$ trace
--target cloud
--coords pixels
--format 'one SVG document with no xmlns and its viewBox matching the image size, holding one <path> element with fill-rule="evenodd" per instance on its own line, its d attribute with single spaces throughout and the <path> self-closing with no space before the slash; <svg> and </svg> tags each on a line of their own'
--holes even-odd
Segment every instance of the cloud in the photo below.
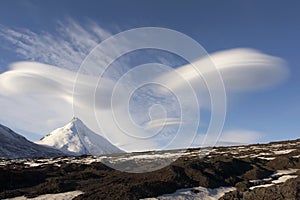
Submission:
<svg viewBox="0 0 300 200">
<path fill-rule="evenodd" d="M 225 50 L 213 53 L 209 57 L 205 57 L 199 60 L 195 61 L 195 63 L 201 65 L 200 74 L 192 63 L 177 68 L 176 71 L 183 79 L 174 82 L 174 73 L 165 75 L 158 79 L 167 79 L 169 83 L 169 87 L 175 90 L 180 88 L 184 85 L 183 82 L 188 81 L 196 87 L 203 89 L 206 87 L 204 82 L 198 82 L 202 75 L 207 76 L 215 70 L 210 63 L 212 61 L 221 74 L 225 87 L 229 91 L 242 91 L 260 89 L 269 87 L 279 83 L 287 78 L 289 72 L 285 62 L 283 59 L 265 54 L 253 49 L 243 48 L 239 48 L 235 49 Z"/>
<path fill-rule="evenodd" d="M 148 66 L 141 71 L 137 70 L 130 71 L 132 59 L 116 61 L 114 67 L 110 68 L 108 75 L 103 77 L 99 86 L 97 74 L 99 68 L 105 66 L 112 56 L 111 52 L 115 53 L 127 48 L 118 43 L 107 48 L 108 52 L 101 52 L 102 58 L 89 59 L 89 71 L 81 71 L 76 75 L 76 71 L 85 57 L 98 43 L 112 34 L 91 21 L 86 26 L 82 26 L 69 18 L 66 22 L 59 22 L 56 35 L 45 32 L 36 33 L 26 29 L 16 30 L 0 27 L 0 35 L 2 39 L 14 44 L 17 53 L 23 57 L 35 61 L 29 62 L 18 62 L 11 65 L 9 70 L 0 75 L 0 102 L 2 114 L 0 117 L 0 121 L 6 121 L 10 119 L 18 129 L 43 135 L 58 127 L 63 125 L 75 115 L 81 119 L 90 128 L 97 133 L 108 138 L 111 142 L 128 151 L 137 151 L 153 149 L 160 149 L 164 147 L 177 148 L 186 147 L 188 138 L 193 137 L 194 132 L 189 130 L 198 123 L 195 120 L 199 111 L 189 91 L 193 90 L 198 98 L 201 110 L 203 108 L 210 109 L 210 95 L 207 90 L 205 81 L 199 75 L 192 65 L 196 63 L 200 65 L 202 75 L 211 78 L 210 74 L 215 73 L 215 69 L 209 67 L 213 61 L 222 76 L 227 91 L 240 91 L 260 89 L 269 87 L 279 83 L 287 77 L 288 71 L 283 60 L 252 49 L 240 48 L 213 53 L 208 57 L 201 58 L 194 63 L 178 67 L 170 73 Z M 254 132 L 225 132 L 220 141 L 225 142 L 243 142 L 255 140 L 250 135 L 256 136 Z M 140 88 L 135 88 L 135 83 L 145 82 L 164 83 L 165 88 L 157 85 L 145 85 Z M 217 135 L 209 135 L 205 144 L 210 143 L 217 139 Z M 200 134 L 197 140 L 199 142 L 204 139 Z M 178 134 L 178 129 L 183 130 L 184 134 Z M 216 85 L 212 85 L 211 89 L 215 89 Z M 166 62 L 163 58 L 157 59 Z M 126 46 L 126 41 L 121 44 Z M 182 118 L 183 114 L 188 117 Z M 168 146 L 171 141 L 172 145 Z"/>
<path fill-rule="evenodd" d="M 151 120 L 146 124 L 145 129 L 153 129 L 158 127 L 160 128 L 165 126 L 176 125 L 183 123 L 179 120 L 181 119 L 175 118 L 164 118 L 162 119 L 157 119 Z"/>
<path fill-rule="evenodd" d="M 25 127 L 26 131 L 38 133 L 40 126 L 44 126 L 44 130 L 50 131 L 71 118 L 75 109 L 75 115 L 83 120 L 91 129 L 123 147 L 129 151 L 145 150 L 149 148 L 160 149 L 173 140 L 172 149 L 186 146 L 186 138 L 192 137 L 187 130 L 184 135 L 177 135 L 176 128 L 185 127 L 188 131 L 195 118 L 190 117 L 188 121 L 182 121 L 180 107 L 168 94 L 167 91 L 144 87 L 144 89 L 132 96 L 134 100 L 134 109 L 128 112 L 130 106 L 126 100 L 132 88 L 125 83 L 130 82 L 130 78 L 124 82 L 105 78 L 101 79 L 103 87 L 96 87 L 98 83 L 98 77 L 84 74 L 77 74 L 72 71 L 45 64 L 33 62 L 20 62 L 12 65 L 10 70 L 0 75 L 0 99 L 4 108 L 3 116 L 17 117 L 20 121 L 17 127 L 28 123 Z M 248 63 L 257 63 L 258 66 L 252 64 L 248 65 L 237 58 L 237 64 L 231 57 L 232 50 L 225 51 L 211 55 L 222 73 L 228 69 L 237 69 L 229 72 L 224 75 L 225 82 L 239 84 L 239 89 L 248 87 L 240 77 L 251 77 L 255 79 L 256 72 L 252 74 L 248 71 L 248 68 L 255 71 L 261 67 L 267 67 L 258 72 L 268 72 L 270 77 L 276 77 L 276 79 L 263 79 L 262 83 L 250 82 L 259 88 L 280 81 L 282 77 L 272 76 L 272 72 L 285 71 L 284 66 L 281 65 L 281 60 L 257 52 L 244 50 L 233 50 L 234 53 L 248 58 Z M 238 143 L 245 143 L 253 141 L 258 134 L 254 132 L 235 131 L 233 132 L 225 132 L 220 139 L 221 142 Z M 186 89 L 177 84 L 182 80 L 169 79 L 168 74 L 162 76 L 176 94 L 182 92 L 183 99 L 180 104 L 185 103 L 189 106 L 189 98 L 184 93 Z M 187 66 L 183 66 L 176 69 L 190 83 L 197 92 L 203 90 L 202 86 L 194 85 L 194 77 L 186 75 L 188 70 L 195 70 Z M 217 139 L 217 135 L 209 135 L 204 142 L 210 144 Z M 114 88 L 117 82 L 119 90 L 111 108 Z M 187 113 L 196 108 L 191 103 L 189 107 L 184 108 Z M 228 54 L 230 62 L 220 63 Z M 202 74 L 210 73 L 209 69 Z M 258 58 L 262 58 L 260 62 L 256 62 Z M 160 105 L 166 110 L 162 112 Z M 74 91 L 75 80 L 77 89 Z M 230 83 L 226 88 L 230 90 Z M 245 70 L 239 70 L 240 66 Z M 138 143 L 143 144 L 139 147 Z M 231 86 L 236 89 L 235 85 Z"/>
<path fill-rule="evenodd" d="M 73 70 L 77 70 L 83 60 L 92 49 L 99 43 L 110 36 L 111 36 L 111 33 L 94 22 L 90 21 L 84 26 L 78 23 L 69 17 L 67 20 L 57 22 L 57 27 L 54 35 L 46 31 L 34 32 L 28 29 L 13 29 L 0 25 L 0 37 L 2 41 L 10 43 L 6 48 L 9 50 L 13 49 L 19 56 L 25 60 L 35 61 L 49 64 Z"/>
<path fill-rule="evenodd" d="M 113 142 L 126 147 L 125 150 L 138 150 L 138 147 L 149 148 L 159 148 L 158 144 L 151 140 L 140 140 L 135 137 L 124 134 L 121 130 L 127 130 L 132 136 L 146 137 L 145 133 L 140 128 L 136 128 L 131 122 L 127 122 L 127 112 L 123 114 L 118 105 L 113 108 L 125 122 L 121 128 L 116 124 L 111 112 L 111 98 L 114 84 L 113 80 L 104 78 L 100 81 L 105 85 L 104 89 L 97 87 L 98 78 L 93 76 L 78 74 L 72 71 L 45 64 L 33 62 L 20 62 L 12 64 L 11 70 L 0 75 L 0 101 L 4 118 L 9 117 L 16 120 L 15 123 L 16 127 L 22 127 L 25 131 L 44 134 L 69 121 L 74 114 L 81 119 L 93 130 L 101 135 L 105 136 Z M 124 94 L 119 92 L 116 104 L 121 105 L 127 103 L 123 101 Z M 102 116 L 100 128 L 94 113 L 98 113 Z M 77 90 L 73 91 L 76 80 Z M 74 113 L 75 109 L 80 112 Z M 127 92 L 124 87 L 122 91 Z M 137 145 L 138 143 L 143 145 Z"/>
</svg>

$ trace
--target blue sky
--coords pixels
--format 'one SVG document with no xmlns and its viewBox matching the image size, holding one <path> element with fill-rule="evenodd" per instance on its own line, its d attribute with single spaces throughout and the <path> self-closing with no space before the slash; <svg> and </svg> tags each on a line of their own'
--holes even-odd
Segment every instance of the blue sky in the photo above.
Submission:
<svg viewBox="0 0 300 200">
<path fill-rule="evenodd" d="M 184 33 L 197 41 L 205 48 L 208 53 L 236 48 L 251 48 L 266 54 L 281 58 L 286 61 L 290 74 L 285 81 L 270 87 L 248 91 L 229 92 L 227 114 L 224 131 L 239 130 L 255 131 L 264 136 L 256 141 L 261 142 L 298 138 L 300 130 L 300 78 L 299 58 L 300 46 L 300 15 L 299 11 L 300 3 L 296 1 L 285 2 L 281 1 L 228 1 L 224 2 L 216 1 L 128 1 L 64 1 L 16 1 L 2 0 L 0 8 L 0 29 L 9 28 L 22 33 L 25 29 L 42 35 L 46 32 L 53 35 L 57 34 L 57 23 L 67 21 L 71 19 L 83 25 L 92 21 L 111 34 L 115 34 L 122 31 L 133 28 L 151 26 L 169 28 Z M 31 60 L 27 57 L 15 51 L 17 45 L 0 38 L 1 43 L 0 50 L 0 72 L 5 72 L 8 68 L 9 64 L 13 62 Z M 0 121 L 11 126 L 32 140 L 39 138 L 36 134 L 45 134 L 42 129 L 40 133 L 33 131 L 24 131 L 20 125 L 15 125 L 14 119 L 2 117 Z M 59 64 L 44 62 L 52 65 Z M 44 60 L 35 58 L 40 62 Z M 264 75 L 268 77 L 268 72 Z"/>
</svg>

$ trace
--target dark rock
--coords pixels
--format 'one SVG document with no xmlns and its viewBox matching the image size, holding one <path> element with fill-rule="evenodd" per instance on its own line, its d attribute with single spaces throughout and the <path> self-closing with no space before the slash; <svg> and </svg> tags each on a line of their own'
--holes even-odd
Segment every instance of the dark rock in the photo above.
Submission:
<svg viewBox="0 0 300 200">
<path fill-rule="evenodd" d="M 244 199 L 248 200 L 265 199 L 300 199 L 300 181 L 299 177 L 287 181 L 270 187 L 262 188 L 248 189 L 256 184 L 254 179 L 261 183 L 262 179 L 269 178 L 276 170 L 292 168 L 299 168 L 299 159 L 296 152 L 300 147 L 300 140 L 295 140 L 288 143 L 284 142 L 281 147 L 275 147 L 270 144 L 244 146 L 242 151 L 237 154 L 232 152 L 237 151 L 238 147 L 226 147 L 216 148 L 209 156 L 203 157 L 194 156 L 201 149 L 188 149 L 191 155 L 186 155 L 178 159 L 170 165 L 155 171 L 144 173 L 128 173 L 115 170 L 99 162 L 93 162 L 90 164 L 84 164 L 80 163 L 81 160 L 92 159 L 92 156 L 72 157 L 68 157 L 45 160 L 35 160 L 41 166 L 29 167 L 24 164 L 25 160 L 1 160 L 7 164 L 0 166 L 0 199 L 25 195 L 29 197 L 34 197 L 42 194 L 51 193 L 57 193 L 78 190 L 85 192 L 74 199 L 137 199 L 149 197 L 154 197 L 169 193 L 173 193 L 178 189 L 200 186 L 211 188 L 215 188 L 223 186 L 234 186 L 237 190 L 225 194 L 221 199 Z M 294 152 L 281 155 L 272 155 L 276 159 L 272 160 L 261 159 L 256 156 L 267 151 L 270 152 L 278 150 L 285 150 L 283 148 L 298 149 Z M 198 194 L 199 190 L 191 188 L 191 192 Z M 146 152 L 147 156 L 156 152 Z M 293 175 L 300 175 L 299 171 Z M 123 155 L 127 158 L 131 155 Z M 136 153 L 133 155 L 138 155 L 142 153 Z M 276 145 L 281 143 L 272 143 Z"/>
</svg>

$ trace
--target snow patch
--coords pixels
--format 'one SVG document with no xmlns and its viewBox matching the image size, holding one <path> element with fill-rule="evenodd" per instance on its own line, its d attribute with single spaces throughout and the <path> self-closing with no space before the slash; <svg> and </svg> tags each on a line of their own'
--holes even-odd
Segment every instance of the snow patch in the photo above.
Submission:
<svg viewBox="0 0 300 200">
<path fill-rule="evenodd" d="M 271 177 L 260 180 L 251 180 L 248 182 L 255 184 L 263 183 L 268 182 L 270 182 L 266 184 L 256 185 L 249 188 L 251 190 L 256 189 L 254 188 L 269 187 L 278 184 L 283 183 L 290 179 L 299 177 L 296 175 L 289 175 L 295 173 L 300 169 L 288 169 L 286 170 L 277 170 Z M 277 178 L 279 179 L 276 179 Z M 274 180 L 275 179 L 277 180 Z"/>
<path fill-rule="evenodd" d="M 37 197 L 33 198 L 28 198 L 24 196 L 12 198 L 6 199 L 7 200 L 47 200 L 51 199 L 60 200 L 71 200 L 80 195 L 84 193 L 81 191 L 72 191 L 70 192 L 61 193 L 53 194 L 49 194 L 41 195 Z"/>
<path fill-rule="evenodd" d="M 286 150 L 282 150 L 274 151 L 273 150 L 274 154 L 278 155 L 287 154 L 292 152 L 296 150 L 297 149 L 288 149 Z"/>
<path fill-rule="evenodd" d="M 299 169 L 295 169 L 289 168 L 291 169 L 283 170 L 278 170 L 271 176 L 274 177 L 279 176 L 292 174 L 297 172 Z"/>
<path fill-rule="evenodd" d="M 268 160 L 274 160 L 276 158 L 274 157 L 258 157 L 259 159 Z"/>
<path fill-rule="evenodd" d="M 252 190 L 256 188 L 269 187 L 273 186 L 275 184 L 272 183 L 270 184 L 266 184 L 254 186 L 253 186 L 248 189 Z"/>
<path fill-rule="evenodd" d="M 167 194 L 154 198 L 146 198 L 143 200 L 183 200 L 187 199 L 200 200 L 215 200 L 221 198 L 225 193 L 230 192 L 236 190 L 236 188 L 234 187 L 221 187 L 212 189 L 210 188 L 199 187 L 195 187 L 193 188 L 189 188 L 177 190 L 175 193 L 171 194 Z"/>
<path fill-rule="evenodd" d="M 272 183 L 276 184 L 283 183 L 290 179 L 295 178 L 297 178 L 297 175 L 285 175 L 283 176 L 282 176 L 276 180 L 272 181 Z"/>
</svg>

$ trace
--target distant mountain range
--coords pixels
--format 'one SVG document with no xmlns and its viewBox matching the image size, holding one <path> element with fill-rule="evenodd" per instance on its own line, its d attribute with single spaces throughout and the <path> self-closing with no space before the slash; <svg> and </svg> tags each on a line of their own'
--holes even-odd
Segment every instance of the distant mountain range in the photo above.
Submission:
<svg viewBox="0 0 300 200">
<path fill-rule="evenodd" d="M 39 141 L 35 143 L 28 140 L 24 137 L 16 133 L 12 130 L 5 126 L 0 125 L 0 158 L 32 158 L 43 157 L 47 158 L 52 157 L 56 157 L 69 155 L 73 156 L 86 155 L 96 155 L 118 153 L 122 153 L 124 152 L 112 144 L 107 140 L 101 136 L 95 133 L 88 128 L 84 124 L 81 120 L 77 118 L 73 118 L 68 124 L 61 128 L 59 128 L 50 133 Z"/>
<path fill-rule="evenodd" d="M 66 155 L 60 151 L 52 148 L 36 144 L 28 140 L 24 137 L 16 133 L 10 129 L 2 125 L 0 125 L 0 157 L 5 158 L 19 158 L 40 157 L 57 157 L 61 156 Z"/>
</svg>

